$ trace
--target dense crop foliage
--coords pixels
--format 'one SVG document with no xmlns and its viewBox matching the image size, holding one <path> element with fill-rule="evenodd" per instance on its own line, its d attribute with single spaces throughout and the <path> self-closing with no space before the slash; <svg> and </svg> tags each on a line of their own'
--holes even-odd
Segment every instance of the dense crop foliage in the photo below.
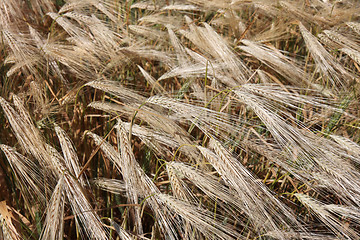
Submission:
<svg viewBox="0 0 360 240">
<path fill-rule="evenodd" d="M 0 92 L 0 220 L 0 239 L 360 239 L 360 135 L 359 128 L 360 2 L 355 0 L 283 0 L 161 0 L 139 1 L 100 0 L 0 0 L 0 75 L 1 79 Z"/>
</svg>

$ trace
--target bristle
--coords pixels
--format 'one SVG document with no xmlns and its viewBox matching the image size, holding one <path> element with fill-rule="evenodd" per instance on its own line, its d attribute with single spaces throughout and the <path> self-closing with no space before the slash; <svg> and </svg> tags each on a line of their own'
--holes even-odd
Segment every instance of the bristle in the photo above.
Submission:
<svg viewBox="0 0 360 240">
<path fill-rule="evenodd" d="M 339 85 L 341 86 L 346 85 L 343 81 L 347 81 L 352 78 L 350 74 L 338 63 L 336 61 L 325 49 L 309 31 L 299 22 L 299 27 L 303 37 L 309 50 L 316 62 L 316 63 L 321 70 L 323 74 L 325 74 L 334 86 Z"/>
</svg>

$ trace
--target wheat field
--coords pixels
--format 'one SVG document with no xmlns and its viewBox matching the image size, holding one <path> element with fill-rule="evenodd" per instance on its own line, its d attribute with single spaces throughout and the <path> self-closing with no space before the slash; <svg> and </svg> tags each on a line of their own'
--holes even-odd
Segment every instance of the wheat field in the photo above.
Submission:
<svg viewBox="0 0 360 240">
<path fill-rule="evenodd" d="M 360 2 L 356 0 L 138 0 L 0 0 L 0 78 L 0 221 L 0 239 L 115 239 L 254 239 L 360 239 L 360 79 Z"/>
</svg>

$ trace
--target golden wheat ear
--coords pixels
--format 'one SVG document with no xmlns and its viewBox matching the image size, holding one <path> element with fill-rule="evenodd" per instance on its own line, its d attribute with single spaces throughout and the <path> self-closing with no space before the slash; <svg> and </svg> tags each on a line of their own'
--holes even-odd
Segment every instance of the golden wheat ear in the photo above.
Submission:
<svg viewBox="0 0 360 240">
<path fill-rule="evenodd" d="M 26 33 L 22 32 L 14 27 L 8 26 L 9 28 L 2 29 L 2 35 L 5 42 L 11 51 L 5 63 L 14 63 L 14 65 L 7 71 L 6 75 L 9 77 L 16 73 L 23 72 L 26 76 L 31 74 L 34 76 L 39 77 L 39 72 L 37 68 L 39 66 L 41 66 L 41 56 L 36 48 L 32 44 L 32 39 Z"/>
<path fill-rule="evenodd" d="M 199 148 L 207 159 L 214 167 L 226 182 L 230 186 L 237 192 L 239 201 L 242 201 L 242 207 L 244 207 L 244 211 L 252 221 L 254 228 L 265 232 L 274 231 L 278 231 L 280 238 L 283 238 L 281 229 L 286 228 L 291 231 L 295 228 L 301 228 L 291 211 L 285 205 L 275 198 L 265 186 L 258 183 L 252 174 L 236 159 L 216 141 L 212 141 L 212 147 L 217 151 L 215 156 L 209 149 L 203 148 Z M 148 102 L 162 106 L 175 111 L 185 118 L 191 121 L 201 129 L 205 129 L 201 124 L 205 122 L 209 125 L 218 126 L 222 127 L 227 124 L 226 121 L 222 121 L 223 115 L 211 111 L 207 109 L 184 103 L 172 99 L 154 96 L 147 100 Z M 262 197 L 257 197 L 260 191 Z M 209 133 L 205 131 L 207 135 Z M 265 202 L 263 199 L 267 199 Z"/>
<path fill-rule="evenodd" d="M 165 92 L 165 89 L 161 86 L 162 85 L 158 83 L 155 78 L 154 78 L 140 66 L 138 64 L 138 67 L 144 77 L 151 86 L 152 84 L 152 88 L 157 92 L 154 93 L 161 93 Z"/>
<path fill-rule="evenodd" d="M 67 168 L 73 176 L 78 176 L 79 178 L 78 179 L 81 185 L 84 187 L 88 185 L 87 181 L 83 175 L 80 176 L 80 163 L 77 155 L 76 150 L 73 146 L 73 144 L 71 140 L 68 136 L 65 131 L 55 124 L 55 131 L 59 139 L 65 162 L 65 164 Z"/>
<path fill-rule="evenodd" d="M 120 119 L 116 127 L 117 131 L 117 135 L 121 156 L 124 162 L 123 166 L 123 174 L 124 180 L 128 182 L 128 187 L 131 187 L 140 192 L 140 195 L 144 198 L 146 198 L 146 202 L 150 207 L 157 217 L 157 222 L 159 226 L 166 238 L 172 239 L 176 239 L 178 234 L 182 235 L 183 233 L 181 228 L 177 228 L 176 219 L 173 219 L 170 214 L 171 214 L 170 210 L 159 198 L 160 191 L 150 178 L 145 174 L 136 160 L 131 148 L 127 133 L 123 122 Z M 125 178 L 129 178 L 127 181 Z"/>
<path fill-rule="evenodd" d="M 169 178 L 173 187 L 174 195 L 179 199 L 187 199 L 187 201 L 191 203 L 195 203 L 193 193 L 188 193 L 188 189 L 187 186 L 181 187 L 184 183 L 181 179 L 175 179 L 177 178 L 184 177 L 190 181 L 215 202 L 222 208 L 230 214 L 232 208 L 237 210 L 239 213 L 244 207 L 242 201 L 238 199 L 238 197 L 234 189 L 230 188 L 219 181 L 215 176 L 196 168 L 190 166 L 184 163 L 178 162 L 169 162 L 166 166 L 169 174 Z M 198 146 L 198 148 L 204 152 L 206 151 L 204 147 Z M 174 179 L 174 187 L 173 184 L 173 178 Z M 187 197 L 180 197 L 182 196 L 189 196 Z M 174 191 L 178 189 L 178 191 Z"/>
<path fill-rule="evenodd" d="M 189 224 L 203 234 L 209 239 L 236 239 L 241 238 L 241 235 L 230 225 L 223 224 L 221 221 L 214 219 L 214 216 L 212 212 L 210 212 L 204 208 L 194 205 L 186 201 L 180 200 L 166 194 L 159 194 L 158 196 L 161 201 L 166 205 L 174 212 L 183 218 Z"/>
<path fill-rule="evenodd" d="M 104 139 L 97 135 L 91 132 L 87 132 L 86 134 L 93 139 L 95 143 L 103 152 L 107 159 L 108 158 L 116 167 L 117 169 L 121 174 L 122 164 L 119 152 L 117 152 L 113 146 Z"/>
<path fill-rule="evenodd" d="M 64 188 L 66 195 L 71 207 L 73 213 L 75 217 L 76 224 L 78 225 L 79 232 L 83 238 L 87 237 L 91 239 L 95 239 L 100 240 L 108 239 L 109 233 L 104 227 L 98 214 L 94 210 L 86 196 L 84 192 L 83 188 L 77 178 L 79 176 L 73 176 L 71 173 L 72 170 L 67 168 L 64 158 L 54 148 L 47 144 L 47 150 L 49 155 L 52 160 L 55 167 L 54 171 L 55 171 L 59 179 L 63 177 L 64 179 Z"/>
<path fill-rule="evenodd" d="M 35 161 L 29 159 L 17 152 L 12 148 L 8 146 L 4 145 L 0 145 L 0 148 L 4 153 L 9 162 L 10 165 L 18 182 L 18 186 L 24 198 L 29 209 L 37 203 L 45 204 L 47 198 L 45 193 L 50 190 L 50 186 L 44 183 L 46 180 L 43 175 Z"/>
<path fill-rule="evenodd" d="M 209 54 L 212 58 L 208 60 L 215 63 L 220 63 L 222 66 L 222 72 L 227 76 L 231 78 L 235 78 L 234 84 L 244 84 L 249 79 L 250 75 L 250 71 L 246 65 L 236 55 L 228 45 L 225 39 L 223 39 L 208 23 L 203 23 L 204 27 L 199 27 L 195 25 L 189 17 L 185 17 L 185 19 L 189 24 L 189 31 L 179 30 L 180 33 L 187 38 L 194 44 L 203 52 L 205 56 Z"/>
<path fill-rule="evenodd" d="M 347 55 L 355 62 L 358 64 L 360 64 L 360 51 L 357 51 L 353 49 L 344 47 L 345 48 L 341 48 L 340 50 Z"/>
<path fill-rule="evenodd" d="M 339 219 L 339 217 L 346 217 L 350 219 L 353 223 L 358 224 L 359 222 L 359 214 L 360 208 L 349 207 L 341 205 L 327 205 L 323 203 L 304 194 L 297 193 L 295 195 L 301 203 L 311 210 L 314 215 L 318 218 L 334 233 L 342 238 L 349 239 L 359 239 L 360 234 L 357 230 L 350 227 L 344 225 Z"/>
<path fill-rule="evenodd" d="M 15 135 L 22 146 L 28 153 L 37 159 L 43 169 L 46 169 L 47 176 L 52 176 L 57 179 L 64 175 L 64 181 L 66 194 L 71 205 L 73 211 L 81 223 L 82 228 L 87 236 L 94 239 L 108 239 L 108 233 L 104 230 L 99 217 L 93 210 L 91 205 L 86 198 L 78 181 L 70 174 L 72 170 L 67 168 L 64 158 L 52 147 L 45 143 L 40 133 L 33 124 L 27 112 L 18 97 L 15 94 L 13 97 L 15 106 L 17 107 L 18 112 L 15 111 L 4 99 L 0 98 L 0 103 L 4 110 L 14 131 Z M 64 148 L 69 146 L 63 142 L 63 143 Z M 72 157 L 66 150 L 65 153 Z M 44 184 L 36 184 L 41 187 Z M 50 180 L 53 178 L 48 178 L 45 180 Z M 58 131 L 61 137 L 61 135 L 59 128 Z M 38 189 L 35 186 L 34 189 Z"/>
<path fill-rule="evenodd" d="M 301 65 L 296 63 L 296 61 L 285 56 L 275 49 L 271 49 L 265 45 L 252 41 L 248 40 L 242 40 L 243 46 L 239 46 L 239 50 L 240 49 L 247 53 L 251 55 L 258 60 L 259 60 L 280 74 L 289 82 L 293 85 L 301 87 L 308 86 L 309 84 L 306 74 L 301 68 Z"/>
<path fill-rule="evenodd" d="M 287 161 L 282 165 L 291 172 L 294 172 L 294 167 L 305 170 L 301 177 L 304 179 L 309 178 L 314 179 L 327 185 L 334 193 L 342 198 L 346 201 L 354 201 L 357 205 L 358 202 L 354 196 L 358 195 L 357 184 L 358 172 L 342 158 L 347 155 L 341 147 L 332 143 L 326 139 L 316 135 L 312 132 L 302 128 L 301 124 L 297 127 L 292 126 L 285 122 L 284 118 L 272 110 L 272 104 L 263 99 L 275 99 L 275 95 L 269 92 L 265 93 L 270 89 L 263 91 L 257 85 L 255 89 L 245 84 L 243 88 L 234 91 L 238 99 L 250 107 L 267 127 L 280 147 L 286 155 Z M 294 93 L 287 101 L 288 106 L 296 104 L 296 102 L 301 102 L 325 109 L 326 111 L 335 112 L 343 111 L 326 104 L 321 98 L 309 98 L 305 97 L 300 100 Z M 277 91 L 278 97 L 273 101 L 282 102 L 281 91 Z M 298 152 L 298 156 L 294 160 L 293 153 L 294 151 Z M 337 180 L 332 181 L 330 175 L 335 176 Z M 353 193 L 348 192 L 351 188 Z M 296 169 L 295 172 L 300 172 Z M 342 167 L 335 167 L 338 165 Z"/>
<path fill-rule="evenodd" d="M 20 145 L 24 151 L 35 158 L 43 169 L 47 169 L 49 172 L 49 176 L 54 175 L 52 176 L 55 180 L 56 176 L 53 171 L 55 167 L 51 158 L 48 153 L 46 145 L 41 134 L 38 130 L 33 123 L 20 98 L 15 95 L 13 95 L 14 104 L 17 109 L 17 111 L 6 101 L 0 97 L 0 104 L 4 111 L 5 115 L 8 119 L 14 133 Z"/>
<path fill-rule="evenodd" d="M 255 179 L 254 175 L 248 170 L 236 159 L 232 156 L 230 152 L 223 147 L 220 142 L 212 138 L 210 142 L 210 146 L 214 150 L 216 154 L 205 148 L 200 148 L 203 154 L 219 173 L 226 183 L 234 189 L 238 195 L 238 199 L 243 202 L 244 212 L 248 215 L 257 230 L 267 232 L 278 232 L 278 238 L 285 239 L 283 235 L 283 228 L 290 232 L 298 229 L 303 230 L 301 224 L 296 219 L 291 210 L 274 196 L 272 194 L 267 187 Z"/>
<path fill-rule="evenodd" d="M 308 49 L 315 61 L 317 65 L 322 72 L 327 78 L 326 80 L 332 81 L 331 82 L 334 87 L 338 86 L 343 87 L 347 85 L 347 83 L 354 77 L 343 68 L 341 64 L 336 61 L 333 56 L 328 53 L 327 51 L 310 32 L 306 29 L 302 23 L 299 24 L 300 31 L 305 41 L 306 45 Z"/>
<path fill-rule="evenodd" d="M 356 143 L 350 139 L 345 137 L 331 134 L 330 137 L 340 145 L 344 149 L 349 153 L 343 155 L 346 156 L 350 158 L 353 162 L 359 164 L 360 162 L 360 146 Z"/>
<path fill-rule="evenodd" d="M 126 132 L 123 122 L 119 122 L 116 126 L 120 153 L 115 150 L 110 144 L 100 137 L 93 133 L 87 133 L 95 140 L 95 144 L 99 146 L 103 151 L 106 157 L 113 162 L 119 168 L 124 180 L 126 193 L 129 202 L 137 204 L 140 197 L 147 199 L 145 201 L 156 215 L 159 226 L 165 236 L 166 236 L 170 239 L 176 239 L 176 230 L 169 214 L 169 210 L 160 203 L 156 196 L 160 192 L 159 190 L 152 181 L 143 171 L 137 162 L 129 144 L 128 135 Z M 136 226 L 140 225 L 141 217 L 138 206 L 134 211 L 137 215 L 135 221 Z M 110 180 L 106 182 L 102 182 L 103 188 L 110 189 L 114 185 Z M 115 179 L 115 184 L 118 182 Z"/>
<path fill-rule="evenodd" d="M 41 235 L 39 239 L 44 240 L 59 240 L 63 239 L 64 231 L 64 206 L 65 202 L 64 185 L 64 177 L 61 177 L 58 182 L 52 194 L 49 204 L 47 208 L 45 221 L 44 222 L 44 226 Z"/>
<path fill-rule="evenodd" d="M 126 193 L 126 187 L 124 181 L 115 179 L 101 178 L 97 178 L 92 181 L 97 187 L 103 190 L 116 194 L 122 194 Z"/>
<path fill-rule="evenodd" d="M 172 193 L 174 197 L 180 200 L 187 202 L 196 206 L 198 206 L 200 202 L 199 200 L 191 190 L 181 178 L 182 178 L 175 168 L 172 167 L 171 162 L 166 164 L 166 170 L 168 175 L 172 190 Z M 187 239 L 191 236 L 192 236 L 196 239 L 201 239 L 201 233 L 198 229 L 194 228 L 193 224 L 187 220 L 186 219 L 182 219 L 182 223 L 185 235 L 184 238 Z"/>
<path fill-rule="evenodd" d="M 135 103 L 142 104 L 147 99 L 138 93 L 128 88 L 127 88 L 118 82 L 114 81 L 106 80 L 95 80 L 97 81 L 92 81 L 87 83 L 86 86 L 89 86 L 114 95 L 116 96 L 124 102 L 126 103 L 130 103 L 135 104 Z"/>
</svg>

